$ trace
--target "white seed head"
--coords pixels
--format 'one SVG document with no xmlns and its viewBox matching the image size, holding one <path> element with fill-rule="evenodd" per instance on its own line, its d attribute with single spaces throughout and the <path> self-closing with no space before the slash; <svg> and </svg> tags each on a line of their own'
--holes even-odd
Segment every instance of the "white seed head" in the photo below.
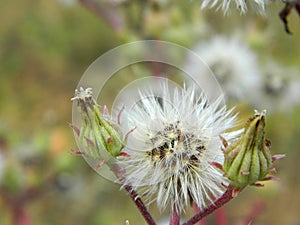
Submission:
<svg viewBox="0 0 300 225">
<path fill-rule="evenodd" d="M 162 87 L 163 91 L 159 94 L 148 91 L 140 91 L 140 100 L 127 114 L 129 126 L 136 127 L 135 131 L 130 134 L 128 138 L 126 152 L 131 156 L 121 159 L 121 164 L 126 169 L 127 177 L 127 183 L 141 190 L 146 199 L 151 202 L 156 200 L 158 207 L 163 210 L 168 206 L 176 207 L 179 212 L 183 210 L 194 201 L 198 206 L 202 208 L 222 194 L 224 190 L 223 186 L 227 181 L 219 170 L 209 163 L 216 162 L 222 164 L 224 159 L 221 149 L 221 143 L 219 135 L 223 135 L 229 141 L 237 135 L 224 132 L 233 125 L 236 116 L 232 116 L 232 110 L 227 111 L 225 106 L 221 107 L 222 97 L 218 98 L 215 102 L 210 103 L 204 94 L 197 95 L 195 87 L 170 89 L 165 83 Z"/>
<path fill-rule="evenodd" d="M 257 92 L 252 91 L 260 89 L 261 83 L 261 73 L 259 70 L 256 56 L 252 50 L 240 39 L 237 37 L 225 38 L 227 37 L 218 36 L 209 41 L 202 42 L 196 45 L 193 50 L 210 68 L 221 85 L 222 88 L 227 101 L 231 102 L 244 101 L 249 101 L 250 96 L 257 99 Z M 188 60 L 185 67 L 193 71 L 199 70 L 192 61 Z M 203 76 L 206 74 L 201 74 L 203 78 L 202 82 L 208 83 L 206 81 L 208 76 Z M 215 87 L 209 87 L 212 89 Z"/>
<path fill-rule="evenodd" d="M 216 7 L 218 11 L 220 9 L 226 14 L 230 12 L 230 6 L 233 4 L 235 4 L 237 9 L 243 14 L 247 12 L 248 9 L 246 0 L 203 0 L 201 7 L 202 9 L 207 8 L 212 8 Z M 265 12 L 265 6 L 267 1 L 265 0 L 251 0 L 250 3 L 252 7 L 257 12 L 261 14 L 264 14 Z"/>
<path fill-rule="evenodd" d="M 262 75 L 262 83 L 261 88 L 257 90 L 259 97 L 254 97 L 250 94 L 252 105 L 257 108 L 261 108 L 263 107 L 267 108 L 270 113 L 278 111 L 281 112 L 288 112 L 292 110 L 296 107 L 300 105 L 300 101 L 299 97 L 300 93 L 300 82 L 299 77 L 300 73 L 297 68 L 289 67 L 285 67 L 275 62 L 269 61 L 265 66 L 264 71 Z"/>
</svg>

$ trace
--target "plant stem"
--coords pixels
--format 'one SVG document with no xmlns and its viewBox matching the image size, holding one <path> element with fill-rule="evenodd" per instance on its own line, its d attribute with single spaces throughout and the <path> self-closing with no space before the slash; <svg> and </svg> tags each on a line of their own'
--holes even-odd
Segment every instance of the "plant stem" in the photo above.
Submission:
<svg viewBox="0 0 300 225">
<path fill-rule="evenodd" d="M 180 213 L 179 215 L 177 208 L 176 210 L 176 206 L 174 206 L 171 212 L 170 221 L 170 223 L 168 224 L 173 225 L 179 225 L 180 223 Z"/>
<path fill-rule="evenodd" d="M 157 225 L 149 212 L 147 208 L 140 197 L 139 197 L 138 193 L 134 190 L 132 186 L 127 184 L 124 184 L 125 171 L 120 167 L 116 164 L 113 164 L 111 168 L 114 172 L 117 177 L 123 186 L 123 187 L 127 192 L 134 203 L 144 218 L 148 225 Z"/>
<path fill-rule="evenodd" d="M 133 186 L 128 185 L 124 185 L 124 189 L 128 192 L 130 197 L 137 207 L 144 218 L 148 224 L 149 225 L 156 225 L 156 224 L 148 210 L 141 199 L 138 195 L 136 191 L 131 187 Z"/>
<path fill-rule="evenodd" d="M 111 10 L 111 8 L 105 7 L 105 4 L 97 3 L 96 1 L 90 0 L 80 0 L 81 3 L 88 9 L 93 12 L 97 15 L 101 17 L 110 27 L 117 31 L 119 31 L 123 29 L 123 22 L 122 20 L 115 11 Z"/>
<path fill-rule="evenodd" d="M 201 211 L 188 220 L 187 222 L 183 223 L 183 225 L 192 225 L 196 223 L 222 206 L 226 203 L 233 199 L 233 195 L 232 193 L 234 189 L 232 186 L 228 186 L 228 187 L 224 194 L 218 199 L 213 203 L 206 208 Z"/>
<path fill-rule="evenodd" d="M 194 201 L 193 203 L 193 207 L 195 214 L 199 212 L 200 212 L 200 210 L 198 206 Z M 208 225 L 208 221 L 207 223 L 206 218 L 204 218 L 196 224 L 201 225 Z"/>
</svg>

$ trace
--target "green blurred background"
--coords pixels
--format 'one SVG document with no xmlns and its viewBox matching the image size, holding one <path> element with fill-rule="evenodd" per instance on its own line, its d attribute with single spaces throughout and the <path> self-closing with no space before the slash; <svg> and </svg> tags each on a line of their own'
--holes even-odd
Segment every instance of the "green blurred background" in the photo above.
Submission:
<svg viewBox="0 0 300 225">
<path fill-rule="evenodd" d="M 257 55 L 259 63 L 263 64 L 271 58 L 283 66 L 300 70 L 299 56 L 300 48 L 300 21 L 295 11 L 288 18 L 293 35 L 286 34 L 277 13 L 285 6 L 274 2 L 268 5 L 266 16 L 258 15 L 251 10 L 245 15 L 241 15 L 233 8 L 231 15 L 223 16 L 223 13 L 214 9 L 200 10 L 201 1 L 183 1 L 176 0 L 154 1 L 130 0 L 120 4 L 116 1 L 106 2 L 95 1 L 104 11 L 123 23 L 119 26 L 112 26 L 103 16 L 96 13 L 87 5 L 75 0 L 8 0 L 2 0 L 0 4 L 0 142 L 0 224 L 29 225 L 81 225 L 124 224 L 128 218 L 131 225 L 146 224 L 124 191 L 119 191 L 119 186 L 108 181 L 93 172 L 83 159 L 69 154 L 70 150 L 77 148 L 72 132 L 68 124 L 72 119 L 72 104 L 70 100 L 80 78 L 89 65 L 101 54 L 121 44 L 136 40 L 157 39 L 175 42 L 185 47 L 192 48 L 196 43 L 221 35 L 229 36 L 237 33 Z M 262 202 L 263 207 L 252 224 L 260 225 L 267 224 L 279 225 L 283 224 L 300 225 L 300 191 L 300 154 L 298 150 L 300 129 L 300 108 L 296 106 L 288 110 L 281 110 L 271 113 L 267 120 L 267 135 L 272 140 L 272 153 L 283 153 L 288 156 L 277 164 L 279 181 L 266 183 L 266 188 L 248 188 L 225 207 L 226 218 L 229 224 L 237 224 L 250 213 L 257 201 Z M 242 103 L 238 108 L 241 120 L 247 118 L 253 111 L 252 107 Z M 151 206 L 154 216 L 158 221 L 167 216 L 158 212 Z M 208 218 L 207 224 L 216 224 L 214 214 Z"/>
</svg>

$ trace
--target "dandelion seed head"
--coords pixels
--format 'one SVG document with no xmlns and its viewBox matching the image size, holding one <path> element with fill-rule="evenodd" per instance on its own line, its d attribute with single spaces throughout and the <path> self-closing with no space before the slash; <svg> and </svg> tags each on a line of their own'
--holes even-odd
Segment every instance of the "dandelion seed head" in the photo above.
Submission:
<svg viewBox="0 0 300 225">
<path fill-rule="evenodd" d="M 255 97 L 251 96 L 251 102 L 254 107 L 260 108 L 264 107 L 268 109 L 269 112 L 279 111 L 286 112 L 300 105 L 299 97 L 300 91 L 299 93 L 300 88 L 299 71 L 295 68 L 291 68 L 282 66 L 275 62 L 269 61 L 265 66 L 264 70 L 262 74 L 262 86 L 258 91 L 259 97 Z"/>
<path fill-rule="evenodd" d="M 140 188 L 148 202 L 156 201 L 159 208 L 163 210 L 169 205 L 175 206 L 177 210 L 181 211 L 192 202 L 196 202 L 199 207 L 205 207 L 208 202 L 212 202 L 214 198 L 218 197 L 223 193 L 224 189 L 222 184 L 226 184 L 227 180 L 221 175 L 223 173 L 209 163 L 214 162 L 223 163 L 224 158 L 221 149 L 221 142 L 218 135 L 224 135 L 229 140 L 235 138 L 236 134 L 224 133 L 227 129 L 233 126 L 235 118 L 232 114 L 232 110 L 227 111 L 225 106 L 221 107 L 222 97 L 218 98 L 215 102 L 210 103 L 204 94 L 198 94 L 196 87 L 169 88 L 167 84 L 163 84 L 160 95 L 150 91 L 140 91 L 140 99 L 127 115 L 129 126 L 136 127 L 136 130 L 129 136 L 126 150 L 131 157 L 122 159 L 121 163 L 126 170 L 127 174 L 127 182 L 135 187 Z"/>
<path fill-rule="evenodd" d="M 227 37 L 218 36 L 209 41 L 200 43 L 195 46 L 192 50 L 205 62 L 206 62 L 218 81 L 221 85 L 227 101 L 232 102 L 241 101 L 248 101 L 249 96 L 253 96 L 254 99 L 257 95 L 253 90 L 259 90 L 261 83 L 261 73 L 258 67 L 256 56 L 250 48 L 237 37 L 225 38 Z M 186 66 L 192 70 L 195 66 L 187 60 Z M 202 75 L 204 84 L 209 82 L 205 82 L 206 76 Z"/>
</svg>

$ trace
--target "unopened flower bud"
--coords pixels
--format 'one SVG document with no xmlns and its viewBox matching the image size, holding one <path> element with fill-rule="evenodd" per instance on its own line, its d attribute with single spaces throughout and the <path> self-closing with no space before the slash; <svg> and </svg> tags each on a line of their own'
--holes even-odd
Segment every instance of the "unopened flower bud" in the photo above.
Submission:
<svg viewBox="0 0 300 225">
<path fill-rule="evenodd" d="M 118 128 L 117 124 L 114 123 L 108 119 L 108 112 L 105 106 L 104 115 L 101 114 L 97 105 L 92 95 L 92 88 L 83 89 L 81 86 L 80 89 L 75 91 L 75 96 L 70 100 L 76 101 L 78 110 L 80 114 L 81 118 L 81 127 L 80 129 L 72 125 L 72 127 L 79 138 L 80 147 L 84 150 L 79 152 L 91 157 L 99 159 L 103 159 L 109 155 L 116 157 L 120 155 L 121 151 L 124 146 L 122 139 L 122 135 Z"/>
<path fill-rule="evenodd" d="M 272 158 L 270 151 L 270 141 L 266 140 L 265 135 L 265 122 L 266 112 L 265 110 L 260 113 L 259 114 L 256 110 L 254 115 L 247 122 L 243 133 L 238 141 L 229 146 L 226 146 L 227 144 L 225 140 L 223 140 L 225 147 L 226 147 L 224 151 L 225 157 L 223 168 L 225 174 L 229 179 L 234 187 L 240 189 L 248 185 L 258 185 L 256 181 L 261 181 L 271 179 L 272 177 L 266 175 L 271 171 L 273 163 L 274 158 Z"/>
</svg>

